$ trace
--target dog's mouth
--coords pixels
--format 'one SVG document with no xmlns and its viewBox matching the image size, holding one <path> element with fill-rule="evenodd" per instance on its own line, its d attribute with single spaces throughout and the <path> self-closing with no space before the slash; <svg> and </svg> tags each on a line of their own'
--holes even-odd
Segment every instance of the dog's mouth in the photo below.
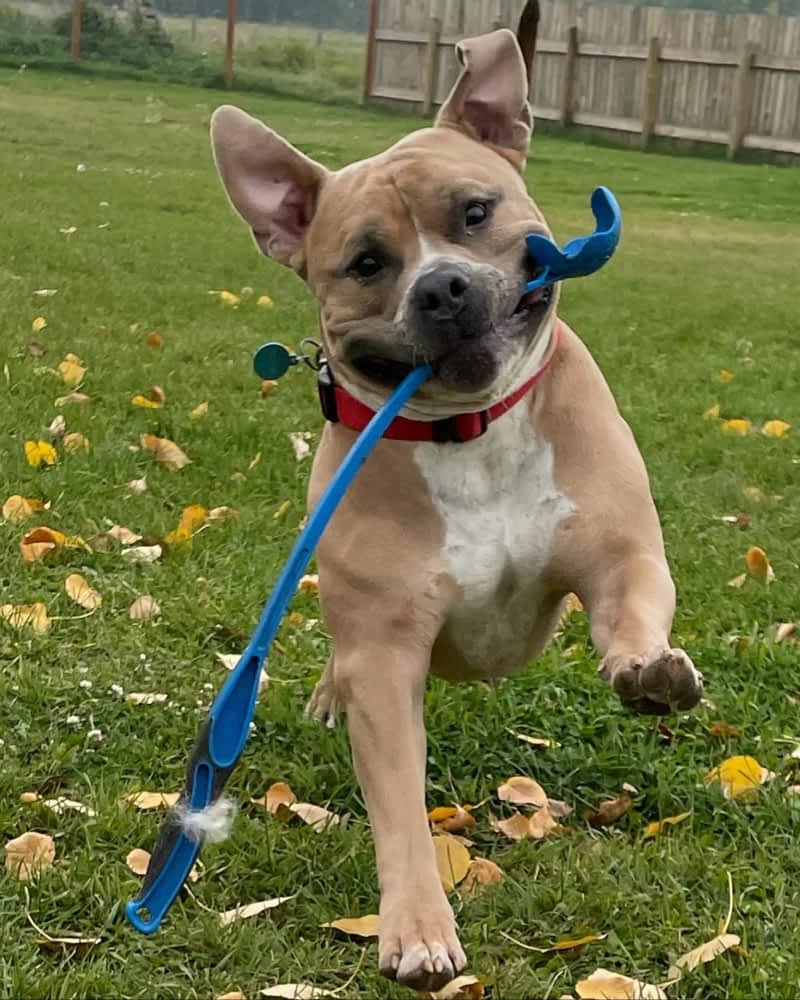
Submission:
<svg viewBox="0 0 800 1000">
<path fill-rule="evenodd" d="M 536 289 L 523 295 L 516 307 L 513 314 L 514 316 L 528 314 L 544 313 L 549 307 L 552 301 L 554 285 L 547 285 Z"/>
<path fill-rule="evenodd" d="M 412 370 L 414 366 L 406 362 L 370 354 L 354 359 L 352 363 L 357 370 L 368 378 L 382 385 L 392 387 L 399 385 Z"/>
</svg>

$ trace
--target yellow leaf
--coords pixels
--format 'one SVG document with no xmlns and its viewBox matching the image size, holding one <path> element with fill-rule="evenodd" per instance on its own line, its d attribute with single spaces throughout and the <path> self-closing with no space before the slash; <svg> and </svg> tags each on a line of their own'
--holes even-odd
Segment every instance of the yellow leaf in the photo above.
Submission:
<svg viewBox="0 0 800 1000">
<path fill-rule="evenodd" d="M 162 404 L 156 400 L 150 399 L 145 396 L 140 394 L 136 394 L 131 399 L 132 405 L 143 408 L 150 409 L 156 409 L 160 408 Z"/>
<path fill-rule="evenodd" d="M 236 519 L 239 515 L 238 511 L 228 506 L 222 506 L 214 508 L 208 512 L 208 520 L 211 521 L 226 519 Z"/>
<path fill-rule="evenodd" d="M 728 581 L 728 586 L 734 588 L 741 588 L 745 583 L 747 579 L 747 574 L 740 574 Z"/>
<path fill-rule="evenodd" d="M 726 384 L 731 382 L 735 378 L 734 374 L 728 370 L 724 369 L 719 371 L 718 378 L 720 383 Z"/>
<path fill-rule="evenodd" d="M 730 419 L 724 421 L 722 425 L 723 432 L 730 435 L 745 436 L 750 433 L 752 425 L 751 421 L 746 419 Z"/>
<path fill-rule="evenodd" d="M 540 808 L 547 805 L 547 796 L 543 788 L 534 779 L 523 776 L 515 776 L 510 778 L 498 788 L 497 795 L 500 800 L 523 805 L 532 805 Z"/>
<path fill-rule="evenodd" d="M 30 498 L 26 498 L 19 495 L 12 495 L 6 501 L 3 506 L 2 511 L 3 518 L 11 523 L 18 524 L 30 517 L 36 511 L 44 508 L 44 504 L 41 500 Z"/>
<path fill-rule="evenodd" d="M 46 318 L 42 316 L 37 316 L 32 322 L 32 332 L 37 333 L 46 328 L 48 324 Z"/>
<path fill-rule="evenodd" d="M 714 420 L 719 418 L 720 414 L 720 403 L 715 403 L 706 410 L 703 415 L 704 419 L 710 420 Z"/>
<path fill-rule="evenodd" d="M 756 578 L 768 583 L 774 579 L 774 572 L 770 564 L 767 556 L 763 549 L 753 545 L 748 551 L 746 555 L 746 561 L 748 572 Z"/>
<path fill-rule="evenodd" d="M 281 806 L 287 807 L 297 801 L 294 793 L 288 784 L 284 782 L 276 782 L 270 786 L 264 796 L 259 799 L 254 798 L 250 800 L 252 803 L 262 805 L 271 813 L 276 814 Z"/>
<path fill-rule="evenodd" d="M 174 470 L 180 470 L 192 462 L 178 445 L 166 438 L 160 438 L 151 434 L 142 434 L 141 443 L 153 456 L 155 460 Z"/>
<path fill-rule="evenodd" d="M 152 331 L 146 335 L 145 342 L 146 346 L 153 348 L 159 348 L 163 346 L 163 339 L 159 333 Z"/>
<path fill-rule="evenodd" d="M 43 603 L 38 602 L 31 605 L 20 605 L 16 606 L 8 604 L 0 606 L 0 615 L 14 628 L 19 630 L 28 627 L 38 634 L 43 634 L 48 631 L 51 623 L 46 607 Z"/>
<path fill-rule="evenodd" d="M 56 452 L 52 445 L 44 441 L 36 441 L 27 440 L 24 445 L 27 462 L 32 467 L 37 468 L 44 465 L 49 466 L 55 465 L 58 461 Z"/>
<path fill-rule="evenodd" d="M 263 398 L 269 395 L 279 384 L 276 380 L 265 379 L 261 381 L 260 393 Z"/>
<path fill-rule="evenodd" d="M 7 842 L 5 846 L 6 855 L 5 862 L 6 870 L 13 876 L 20 880 L 25 881 L 29 880 L 44 870 L 52 866 L 56 852 L 54 840 L 51 836 L 35 832 L 26 832 L 20 836 Z"/>
<path fill-rule="evenodd" d="M 547 738 L 534 737 L 514 730 L 507 731 L 516 738 L 536 748 L 548 749 L 560 746 L 552 740 Z"/>
<path fill-rule="evenodd" d="M 180 793 L 167 793 L 157 792 L 142 791 L 121 796 L 123 800 L 133 805 L 141 811 L 146 811 L 164 808 L 170 808 L 176 804 L 180 796 Z"/>
<path fill-rule="evenodd" d="M 556 953 L 570 951 L 580 948 L 590 943 L 604 940 L 608 936 L 605 934 L 597 935 L 592 934 L 573 939 L 564 939 L 559 941 L 548 950 Z"/>
<path fill-rule="evenodd" d="M 251 918 L 280 905 L 294 898 L 294 896 L 285 896 L 248 904 L 224 912 L 219 915 L 222 926 L 228 926 L 238 921 Z"/>
<path fill-rule="evenodd" d="M 643 839 L 648 839 L 656 837 L 659 834 L 668 826 L 678 824 L 690 816 L 690 811 L 649 823 L 646 827 L 643 835 Z"/>
<path fill-rule="evenodd" d="M 692 971 L 702 964 L 708 963 L 725 952 L 740 945 L 740 937 L 734 934 L 723 933 L 678 958 L 669 971 L 669 979 L 677 979 L 681 977 L 684 971 Z"/>
<path fill-rule="evenodd" d="M 776 438 L 781 438 L 786 437 L 791 426 L 790 424 L 784 421 L 775 419 L 765 422 L 762 428 L 762 434 L 769 437 Z"/>
<path fill-rule="evenodd" d="M 439 875 L 445 892 L 450 892 L 466 877 L 470 863 L 470 855 L 466 847 L 454 838 L 449 836 L 433 836 L 433 843 Z"/>
<path fill-rule="evenodd" d="M 88 610 L 95 610 L 102 605 L 102 596 L 88 584 L 84 577 L 79 574 L 72 574 L 65 580 L 65 591 L 70 598 L 81 606 Z"/>
<path fill-rule="evenodd" d="M 261 461 L 262 454 L 259 450 L 249 464 L 248 469 L 249 471 L 255 468 Z"/>
<path fill-rule="evenodd" d="M 578 982 L 575 987 L 576 992 L 580 1000 L 667 1000 L 667 995 L 659 986 L 653 985 L 616 973 L 603 969 L 597 969 L 589 978 Z"/>
<path fill-rule="evenodd" d="M 223 305 L 234 307 L 238 305 L 240 301 L 240 297 L 227 290 L 223 290 L 219 292 L 219 298 Z"/>
<path fill-rule="evenodd" d="M 82 366 L 78 358 L 72 354 L 68 354 L 64 360 L 58 364 L 58 371 L 65 384 L 72 388 L 77 386 L 83 379 L 86 373 L 86 368 Z"/>
<path fill-rule="evenodd" d="M 504 874 L 502 870 L 496 863 L 484 858 L 477 857 L 471 860 L 467 874 L 460 891 L 466 895 L 471 895 L 480 887 L 498 883 L 503 880 Z"/>
<path fill-rule="evenodd" d="M 446 833 L 458 833 L 475 826 L 476 822 L 471 813 L 472 806 L 448 806 L 434 808 L 428 814 L 428 818 L 435 830 Z"/>
<path fill-rule="evenodd" d="M 777 628 L 775 639 L 776 643 L 782 642 L 792 637 L 797 632 L 797 625 L 794 623 L 780 623 Z"/>
<path fill-rule="evenodd" d="M 274 303 L 271 297 L 265 294 L 260 296 L 257 301 L 258 306 L 270 308 L 274 305 Z"/>
<path fill-rule="evenodd" d="M 342 918 L 329 922 L 321 924 L 321 927 L 337 930 L 348 935 L 364 938 L 378 937 L 379 933 L 379 914 L 370 914 L 359 918 Z"/>
<path fill-rule="evenodd" d="M 82 434 L 77 432 L 73 432 L 65 435 L 63 442 L 64 450 L 69 453 L 74 453 L 83 450 L 87 452 L 91 449 L 89 440 Z"/>
<path fill-rule="evenodd" d="M 85 404 L 91 401 L 89 396 L 83 393 L 74 392 L 65 396 L 59 397 L 55 400 L 55 405 L 58 409 L 68 404 Z"/>
<path fill-rule="evenodd" d="M 291 508 L 292 504 L 291 500 L 286 500 L 279 506 L 273 515 L 273 518 L 276 520 L 281 519 L 288 511 Z"/>
<path fill-rule="evenodd" d="M 475 975 L 462 975 L 452 980 L 439 990 L 426 995 L 435 1000 L 482 1000 L 484 993 L 484 985 Z M 426 994 L 418 994 L 424 998 Z"/>
<path fill-rule="evenodd" d="M 200 402 L 190 413 L 190 418 L 193 420 L 200 420 L 208 414 L 209 406 L 208 402 Z"/>
<path fill-rule="evenodd" d="M 722 789 L 724 797 L 728 799 L 743 796 L 752 796 L 758 787 L 772 777 L 771 773 L 754 758 L 746 755 L 739 755 L 727 759 L 708 773 L 703 781 L 707 785 L 718 783 Z"/>
<path fill-rule="evenodd" d="M 75 547 L 74 543 L 83 544 L 81 539 L 75 538 L 69 538 L 61 532 L 45 527 L 38 527 L 24 535 L 20 543 L 21 552 L 25 562 L 35 562 L 48 555 L 54 554 L 63 547 Z"/>
<path fill-rule="evenodd" d="M 177 529 L 167 534 L 165 541 L 171 546 L 188 542 L 205 521 L 207 516 L 207 510 L 200 505 L 191 505 L 182 512 Z"/>
<path fill-rule="evenodd" d="M 133 602 L 129 609 L 129 617 L 133 620 L 147 620 L 159 616 L 161 612 L 158 602 L 151 595 L 142 595 Z"/>
</svg>

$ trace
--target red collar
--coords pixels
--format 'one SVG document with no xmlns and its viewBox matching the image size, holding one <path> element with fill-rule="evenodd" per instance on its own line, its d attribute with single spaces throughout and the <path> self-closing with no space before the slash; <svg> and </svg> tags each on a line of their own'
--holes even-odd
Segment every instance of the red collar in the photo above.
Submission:
<svg viewBox="0 0 800 1000">
<path fill-rule="evenodd" d="M 392 422 L 383 436 L 388 439 L 416 442 L 463 443 L 479 437 L 486 432 L 488 425 L 509 410 L 526 396 L 546 372 L 558 349 L 562 336 L 562 324 L 558 321 L 552 344 L 543 363 L 536 373 L 513 393 L 489 408 L 478 412 L 458 414 L 444 419 L 427 421 L 398 417 Z M 323 413 L 327 420 L 340 423 L 353 430 L 359 432 L 364 429 L 375 414 L 373 410 L 358 400 L 340 385 L 334 383 L 329 374 L 327 378 L 321 377 L 319 381 L 319 392 Z"/>
</svg>

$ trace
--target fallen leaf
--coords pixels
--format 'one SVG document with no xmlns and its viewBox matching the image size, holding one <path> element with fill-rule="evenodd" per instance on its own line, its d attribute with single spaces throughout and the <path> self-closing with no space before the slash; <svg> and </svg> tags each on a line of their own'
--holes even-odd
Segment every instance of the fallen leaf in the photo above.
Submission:
<svg viewBox="0 0 800 1000">
<path fill-rule="evenodd" d="M 558 828 L 558 826 L 546 805 L 533 813 L 529 819 L 529 837 L 532 839 L 542 839 Z"/>
<path fill-rule="evenodd" d="M 270 394 L 275 389 L 276 389 L 279 383 L 275 380 L 266 379 L 261 381 L 260 393 L 263 398 Z"/>
<path fill-rule="evenodd" d="M 435 830 L 447 833 L 459 833 L 476 826 L 476 820 L 471 814 L 471 806 L 447 806 L 435 808 L 428 813 L 428 818 Z"/>
<path fill-rule="evenodd" d="M 139 495 L 147 491 L 147 484 L 146 477 L 142 478 L 129 481 L 126 488 L 131 495 Z"/>
<path fill-rule="evenodd" d="M 63 797 L 42 799 L 37 796 L 36 799 L 41 805 L 59 816 L 69 812 L 76 812 L 91 818 L 96 815 L 95 810 L 78 801 Z"/>
<path fill-rule="evenodd" d="M 223 926 L 228 926 L 241 920 L 249 919 L 278 906 L 294 898 L 294 896 L 274 898 L 237 907 L 219 914 L 220 922 Z"/>
<path fill-rule="evenodd" d="M 520 805 L 532 805 L 540 808 L 547 805 L 547 797 L 542 787 L 534 779 L 523 776 L 515 776 L 510 778 L 497 789 L 497 795 L 500 800 Z"/>
<path fill-rule="evenodd" d="M 236 307 L 240 302 L 240 297 L 227 290 L 223 290 L 219 292 L 219 298 L 223 305 L 232 307 Z"/>
<path fill-rule="evenodd" d="M 708 963 L 725 952 L 740 945 L 740 938 L 737 934 L 723 933 L 678 958 L 669 971 L 670 979 L 679 979 L 685 971 L 692 971 L 702 964 Z"/>
<path fill-rule="evenodd" d="M 167 534 L 164 541 L 169 545 L 184 544 L 189 541 L 206 520 L 207 512 L 203 506 L 194 504 L 188 507 L 181 513 L 177 529 Z"/>
<path fill-rule="evenodd" d="M 226 506 L 222 506 L 211 509 L 208 513 L 207 518 L 210 521 L 226 519 L 234 519 L 239 516 L 239 512 L 233 508 Z"/>
<path fill-rule="evenodd" d="M 201 419 L 208 414 L 209 406 L 208 402 L 200 402 L 190 413 L 190 419 L 195 420 Z"/>
<path fill-rule="evenodd" d="M 725 369 L 720 370 L 718 375 L 718 379 L 720 383 L 726 384 L 734 380 L 735 377 L 733 373 Z"/>
<path fill-rule="evenodd" d="M 317 1000 L 321 998 L 337 996 L 335 994 L 306 982 L 296 984 L 280 984 L 262 989 L 260 995 L 266 997 L 284 998 L 284 1000 Z"/>
<path fill-rule="evenodd" d="M 262 805 L 271 813 L 276 814 L 281 806 L 287 807 L 296 802 L 296 797 L 290 786 L 284 782 L 276 782 L 270 786 L 264 796 L 259 799 L 255 798 L 251 799 L 251 803 Z"/>
<path fill-rule="evenodd" d="M 276 510 L 273 515 L 273 519 L 277 520 L 282 519 L 292 506 L 291 500 L 285 500 Z"/>
<path fill-rule="evenodd" d="M 570 939 L 563 939 L 559 941 L 548 950 L 552 952 L 561 953 L 571 951 L 584 947 L 585 945 L 599 941 L 606 940 L 607 934 L 589 934 L 578 938 Z"/>
<path fill-rule="evenodd" d="M 89 453 L 91 446 L 89 441 L 82 433 L 74 432 L 65 435 L 63 439 L 63 444 L 64 450 L 68 453 L 75 453 L 81 450 Z"/>
<path fill-rule="evenodd" d="M 307 574 L 302 577 L 298 586 L 298 591 L 313 594 L 317 594 L 319 590 L 319 578 L 318 574 Z"/>
<path fill-rule="evenodd" d="M 151 856 L 149 852 L 143 849 L 136 848 L 130 851 L 126 857 L 126 865 L 133 874 L 143 877 L 146 875 Z M 194 883 L 199 879 L 201 874 L 196 863 L 192 868 L 186 880 Z"/>
<path fill-rule="evenodd" d="M 775 419 L 765 422 L 761 429 L 761 433 L 766 436 L 774 438 L 781 438 L 786 437 L 791 426 L 790 424 L 782 420 Z"/>
<path fill-rule="evenodd" d="M 215 654 L 218 661 L 228 670 L 233 670 L 238 664 L 241 658 L 240 654 L 227 654 L 219 652 Z M 259 690 L 267 686 L 269 679 L 267 672 L 262 668 L 259 681 Z"/>
<path fill-rule="evenodd" d="M 370 914 L 357 918 L 342 918 L 329 922 L 321 924 L 321 928 L 328 928 L 337 930 L 347 935 L 365 938 L 377 937 L 379 933 L 379 914 Z"/>
<path fill-rule="evenodd" d="M 750 433 L 752 426 L 751 421 L 746 419 L 730 419 L 724 421 L 721 426 L 724 433 L 737 436 L 746 436 Z"/>
<path fill-rule="evenodd" d="M 56 464 L 58 460 L 56 451 L 50 443 L 43 441 L 38 441 L 26 440 L 24 446 L 26 458 L 29 465 L 35 468 L 43 466 L 52 466 Z"/>
<path fill-rule="evenodd" d="M 171 793 L 140 791 L 122 796 L 123 800 L 131 804 L 141 811 L 147 811 L 155 809 L 170 808 L 175 805 L 180 797 L 180 793 Z"/>
<path fill-rule="evenodd" d="M 20 495 L 12 495 L 5 502 L 2 509 L 2 515 L 4 519 L 12 523 L 17 524 L 22 522 L 32 516 L 35 511 L 40 510 L 44 508 L 44 504 L 41 500 L 30 498 L 26 498 Z"/>
<path fill-rule="evenodd" d="M 71 388 L 77 387 L 83 379 L 87 370 L 76 356 L 72 354 L 68 354 L 63 361 L 58 364 L 58 371 L 64 383 Z"/>
<path fill-rule="evenodd" d="M 33 291 L 33 295 L 38 297 L 45 298 L 51 297 L 57 294 L 58 290 L 50 288 L 41 288 Z"/>
<path fill-rule="evenodd" d="M 161 614 L 161 610 L 157 601 L 151 595 L 142 595 L 135 600 L 129 609 L 129 617 L 133 620 L 145 620 L 157 617 Z"/>
<path fill-rule="evenodd" d="M 259 450 L 249 464 L 248 467 L 248 471 L 251 471 L 260 463 L 262 454 Z"/>
<path fill-rule="evenodd" d="M 102 937 L 91 937 L 68 934 L 55 937 L 49 935 L 36 939 L 35 943 L 40 949 L 49 952 L 69 953 L 73 957 L 81 958 L 93 947 L 102 943 Z"/>
<path fill-rule="evenodd" d="M 723 516 L 721 519 L 724 523 L 730 524 L 744 530 L 750 527 L 751 523 L 751 517 L 746 511 L 741 511 L 736 514 Z"/>
<path fill-rule="evenodd" d="M 143 447 L 150 451 L 156 461 L 163 463 L 173 470 L 180 470 L 192 462 L 178 445 L 166 438 L 160 438 L 151 434 L 143 434 L 140 439 Z"/>
<path fill-rule="evenodd" d="M 163 346 L 163 338 L 156 331 L 152 331 L 146 335 L 145 342 L 146 346 L 153 348 L 159 348 Z"/>
<path fill-rule="evenodd" d="M 726 799 L 735 798 L 741 796 L 752 796 L 760 785 L 765 783 L 773 777 L 772 773 L 751 756 L 739 755 L 727 759 L 708 773 L 703 781 L 705 785 L 719 784 Z"/>
<path fill-rule="evenodd" d="M 589 978 L 578 982 L 575 987 L 578 997 L 582 1000 L 667 1000 L 667 994 L 658 986 L 645 983 L 639 980 L 603 969 L 597 969 Z"/>
<path fill-rule="evenodd" d="M 136 394 L 131 399 L 131 404 L 140 408 L 153 409 L 157 409 L 161 407 L 162 403 L 149 398 L 141 394 Z"/>
<path fill-rule="evenodd" d="M 310 438 L 310 434 L 303 432 L 296 432 L 289 435 L 294 452 L 297 461 L 301 461 L 309 455 L 311 450 L 308 441 Z"/>
<path fill-rule="evenodd" d="M 720 403 L 715 403 L 706 410 L 703 415 L 704 419 L 710 420 L 714 419 L 718 419 L 720 415 Z"/>
<path fill-rule="evenodd" d="M 42 526 L 33 529 L 24 535 L 20 542 L 20 549 L 25 562 L 35 562 L 49 555 L 55 554 L 62 548 L 73 548 L 84 547 L 86 543 L 78 536 L 67 536 L 60 531 Z"/>
<path fill-rule="evenodd" d="M 744 495 L 749 499 L 755 502 L 761 502 L 765 500 L 766 496 L 760 488 L 756 486 L 745 486 L 743 490 Z"/>
<path fill-rule="evenodd" d="M 161 545 L 155 544 L 156 545 L 138 546 L 133 546 L 125 549 L 120 553 L 121 557 L 128 562 L 135 563 L 153 563 L 158 561 L 163 555 L 163 550 Z"/>
<path fill-rule="evenodd" d="M 463 975 L 452 980 L 439 990 L 426 995 L 435 1000 L 482 1000 L 484 993 L 484 985 L 475 975 Z"/>
<path fill-rule="evenodd" d="M 53 420 L 47 429 L 47 432 L 53 440 L 58 441 L 63 437 L 66 431 L 66 423 L 63 415 L 59 414 Z"/>
<path fill-rule="evenodd" d="M 535 737 L 513 730 L 507 731 L 516 738 L 536 748 L 549 749 L 558 746 L 554 741 L 546 738 Z"/>
<path fill-rule="evenodd" d="M 95 610 L 102 605 L 102 596 L 88 584 L 84 577 L 79 574 L 72 574 L 65 580 L 65 590 L 68 596 L 79 605 L 90 611 Z"/>
<path fill-rule="evenodd" d="M 139 705 L 165 704 L 168 700 L 168 695 L 161 693 L 154 693 L 132 692 L 125 696 L 126 703 L 127 702 Z"/>
<path fill-rule="evenodd" d="M 66 405 L 71 404 L 83 405 L 89 403 L 91 400 L 89 396 L 83 393 L 74 392 L 65 396 L 59 397 L 55 400 L 55 405 L 57 408 L 61 408 Z"/>
<path fill-rule="evenodd" d="M 0 607 L 0 615 L 8 622 L 10 626 L 19 630 L 28 627 L 38 634 L 44 634 L 49 630 L 51 622 L 45 605 L 39 602 L 29 605 L 17 605 L 5 604 Z"/>
<path fill-rule="evenodd" d="M 6 853 L 5 864 L 6 870 L 13 876 L 22 881 L 30 880 L 44 870 L 52 866 L 56 853 L 55 842 L 51 836 L 36 832 L 27 832 L 7 842 L 5 846 Z"/>
<path fill-rule="evenodd" d="M 632 800 L 626 792 L 614 799 L 602 802 L 596 810 L 588 809 L 584 811 L 583 817 L 591 826 L 596 828 L 610 826 L 625 814 L 632 807 Z"/>
<path fill-rule="evenodd" d="M 650 822 L 646 827 L 643 835 L 643 839 L 650 839 L 655 837 L 661 833 L 667 826 L 675 825 L 681 822 L 690 816 L 691 812 L 689 811 L 657 821 Z"/>
<path fill-rule="evenodd" d="M 741 737 L 741 732 L 737 727 L 719 719 L 709 727 L 709 735 L 725 738 L 737 738 Z"/>
<path fill-rule="evenodd" d="M 433 837 L 433 844 L 436 858 L 436 862 L 441 882 L 445 892 L 450 892 L 466 877 L 471 860 L 468 849 L 452 837 L 442 835 Z"/>
<path fill-rule="evenodd" d="M 740 588 L 744 585 L 747 580 L 747 574 L 743 573 L 735 577 L 728 581 L 728 586 L 736 589 Z"/>
<path fill-rule="evenodd" d="M 521 813 L 517 812 L 507 819 L 499 820 L 493 818 L 489 821 L 492 828 L 502 833 L 513 840 L 517 840 L 529 839 L 530 833 L 530 823 L 529 818 Z"/>
<path fill-rule="evenodd" d="M 73 226 L 68 227 L 60 227 L 59 230 L 60 233 L 68 236 L 73 234 L 77 231 L 77 227 Z"/>
<path fill-rule="evenodd" d="M 288 809 L 300 818 L 316 832 L 323 832 L 331 826 L 339 825 L 340 821 L 339 816 L 322 807 L 308 803 L 296 802 L 288 805 Z"/>
<path fill-rule="evenodd" d="M 782 623 L 778 625 L 776 632 L 775 640 L 778 644 L 795 635 L 798 626 L 794 623 Z"/>
<path fill-rule="evenodd" d="M 245 286 L 241 289 L 240 293 L 243 298 L 247 298 L 251 297 L 254 293 L 254 289 L 250 286 Z"/>
<path fill-rule="evenodd" d="M 561 800 L 557 800 L 548 798 L 547 802 L 547 806 L 551 815 L 555 818 L 563 818 L 571 814 L 574 810 L 572 806 Z"/>
<path fill-rule="evenodd" d="M 124 546 L 133 545 L 142 540 L 142 536 L 128 528 L 114 523 L 108 530 L 106 534 L 117 541 Z"/>
<path fill-rule="evenodd" d="M 239 991 L 234 991 L 215 997 L 215 1000 L 247 1000 L 246 996 Z"/>
<path fill-rule="evenodd" d="M 485 858 L 478 857 L 471 859 L 467 873 L 461 887 L 461 892 L 466 895 L 471 895 L 481 887 L 499 883 L 504 877 L 503 870 L 495 863 Z"/>
<path fill-rule="evenodd" d="M 746 561 L 748 572 L 754 577 L 768 583 L 774 579 L 775 575 L 764 550 L 756 546 L 752 546 L 748 551 L 746 555 Z"/>
</svg>

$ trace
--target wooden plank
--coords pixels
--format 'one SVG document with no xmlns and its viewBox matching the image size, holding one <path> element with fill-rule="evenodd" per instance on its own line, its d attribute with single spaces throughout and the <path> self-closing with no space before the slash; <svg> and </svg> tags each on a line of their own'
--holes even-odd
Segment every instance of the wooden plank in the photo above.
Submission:
<svg viewBox="0 0 800 1000">
<path fill-rule="evenodd" d="M 749 134 L 743 138 L 742 145 L 747 148 L 766 151 L 791 153 L 800 156 L 800 139 L 785 138 L 753 134 Z"/>
<path fill-rule="evenodd" d="M 755 56 L 755 45 L 748 41 L 743 47 L 734 82 L 731 116 L 727 155 L 729 159 L 734 159 L 746 134 L 749 119 L 752 84 L 752 67 Z"/>
<path fill-rule="evenodd" d="M 227 18 L 226 33 L 225 56 L 225 79 L 226 85 L 229 89 L 233 86 L 234 66 L 234 50 L 235 28 L 237 17 L 237 0 L 228 0 L 227 5 Z"/>
<path fill-rule="evenodd" d="M 432 110 L 438 87 L 439 53 L 438 49 L 442 26 L 442 22 L 440 17 L 432 15 L 430 19 L 429 31 L 425 56 L 425 71 L 423 113 L 429 116 Z"/>
<path fill-rule="evenodd" d="M 81 0 L 73 0 L 71 26 L 71 60 L 76 63 L 80 57 L 81 23 Z"/>
<path fill-rule="evenodd" d="M 362 95 L 362 103 L 368 99 L 372 94 L 374 87 L 377 42 L 378 34 L 379 0 L 369 0 L 369 11 L 365 61 Z"/>
<path fill-rule="evenodd" d="M 411 89 L 385 86 L 373 88 L 371 96 L 378 98 L 385 98 L 390 100 L 420 103 L 424 100 L 424 96 L 420 91 Z"/>
<path fill-rule="evenodd" d="M 575 112 L 571 121 L 576 125 L 589 126 L 636 134 L 640 133 L 641 127 L 640 121 L 636 119 L 630 119 L 587 112 Z"/>
<path fill-rule="evenodd" d="M 720 144 L 726 144 L 728 140 L 728 133 L 721 131 L 658 123 L 655 127 L 654 131 L 656 135 L 669 138 L 684 139 L 695 141 Z"/>
<path fill-rule="evenodd" d="M 661 41 L 659 37 L 655 36 L 650 38 L 648 49 L 648 55 L 644 70 L 644 96 L 641 133 L 641 144 L 643 148 L 647 147 L 653 135 L 657 119 L 660 100 L 661 82 L 661 64 L 660 60 L 661 48 Z"/>
<path fill-rule="evenodd" d="M 559 102 L 559 119 L 560 123 L 564 128 L 571 123 L 573 112 L 575 73 L 579 47 L 579 35 L 577 25 L 572 25 L 567 29 L 566 44 L 566 53 L 562 65 L 562 71 Z"/>
</svg>

